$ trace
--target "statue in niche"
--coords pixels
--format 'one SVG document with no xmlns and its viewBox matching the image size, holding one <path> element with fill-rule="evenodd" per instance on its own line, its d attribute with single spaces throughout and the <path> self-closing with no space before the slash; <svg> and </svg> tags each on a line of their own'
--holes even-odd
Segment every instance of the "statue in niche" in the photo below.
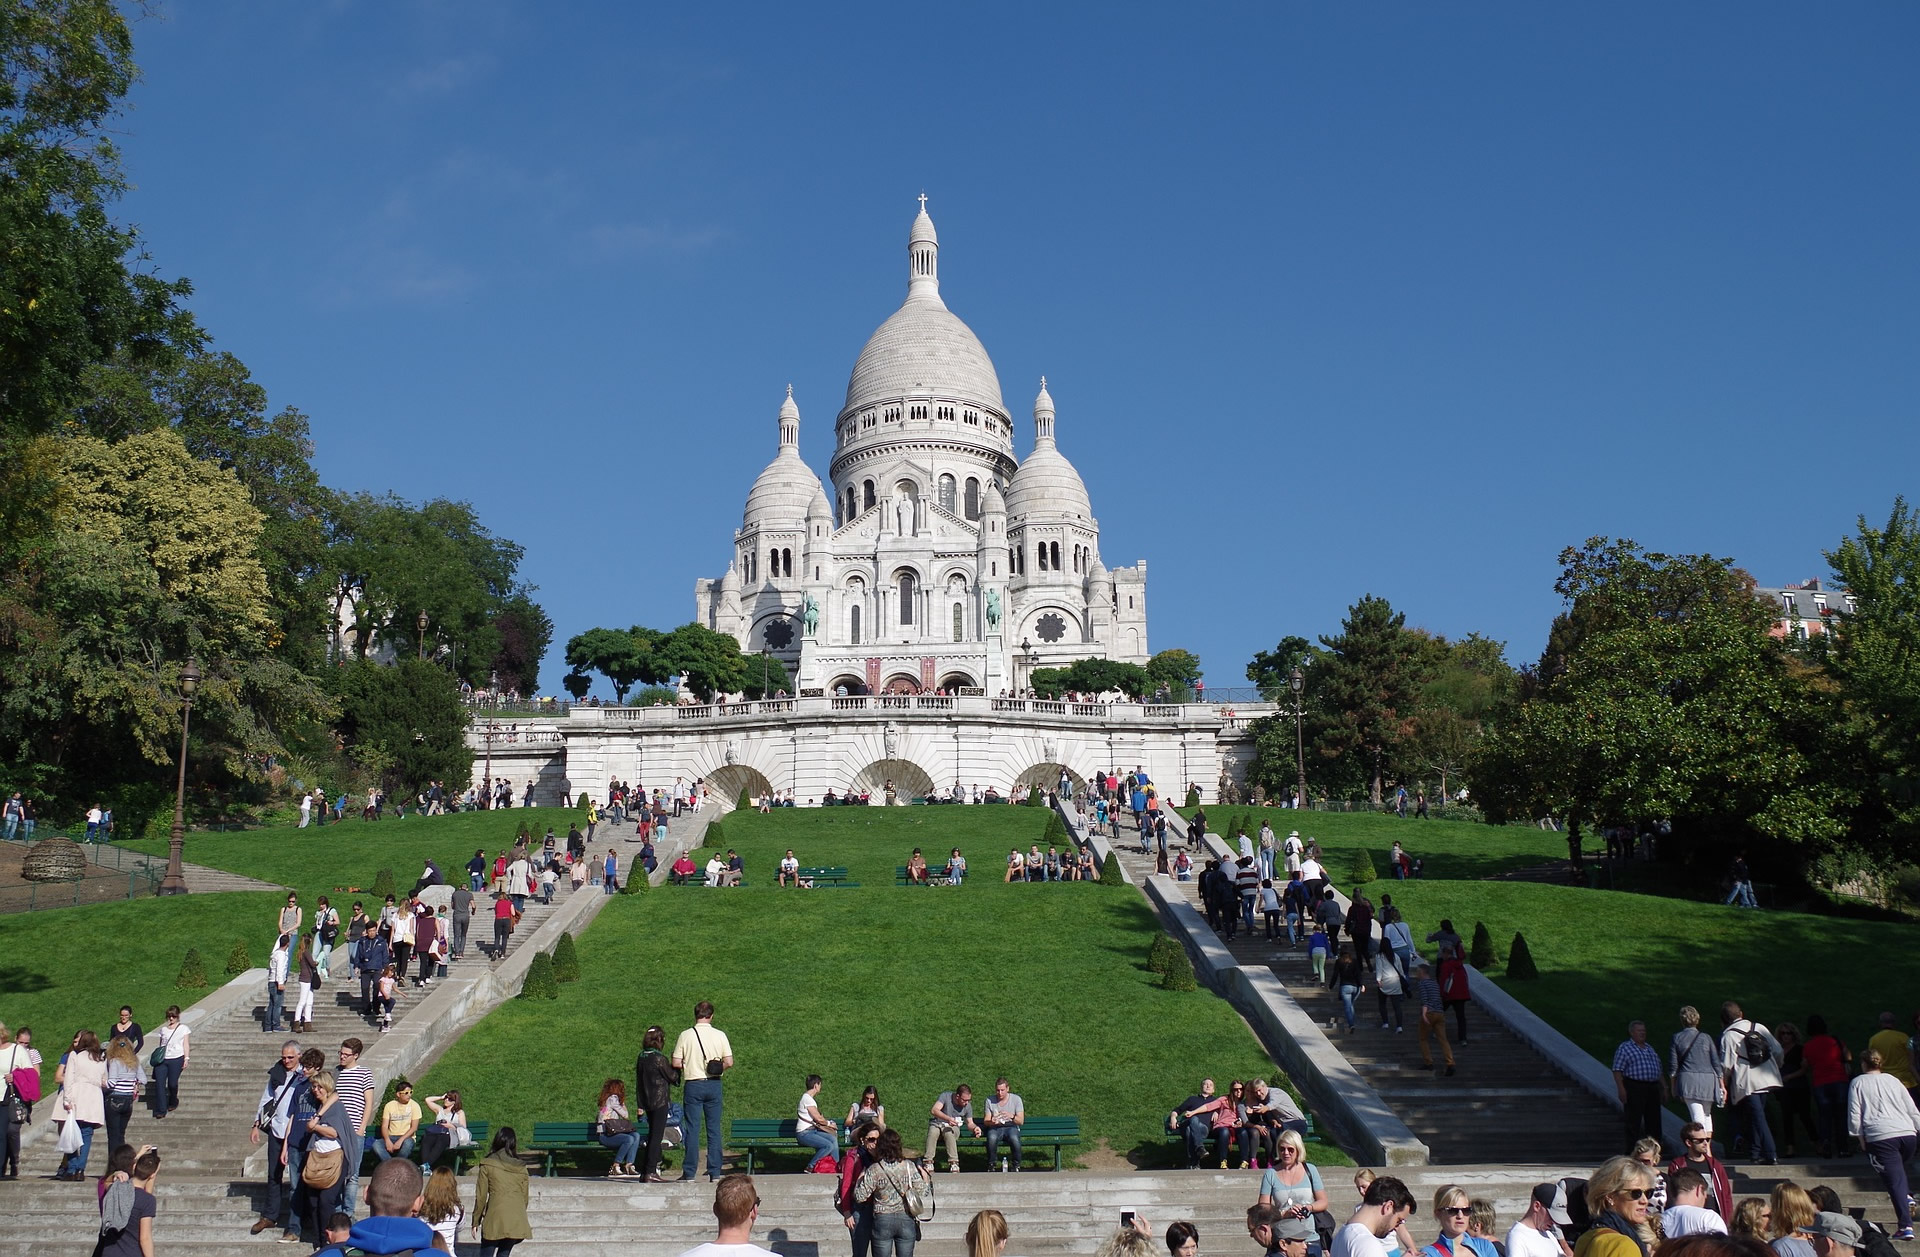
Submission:
<svg viewBox="0 0 1920 1257">
<path fill-rule="evenodd" d="M 1044 761 L 1048 763 L 1058 763 L 1057 750 L 1057 743 L 1052 739 L 1045 739 L 1043 743 L 1043 751 Z"/>
<path fill-rule="evenodd" d="M 816 635 L 820 616 L 819 606 L 816 599 L 809 593 L 805 599 L 803 614 L 803 625 L 806 636 L 810 638 Z"/>
<path fill-rule="evenodd" d="M 986 596 L 986 611 L 987 625 L 990 631 L 997 631 L 1000 627 L 1002 616 L 1002 604 L 1000 592 L 996 589 L 990 589 Z"/>
<path fill-rule="evenodd" d="M 884 727 L 883 738 L 886 756 L 890 759 L 895 758 L 898 752 L 899 730 L 897 725 L 890 723 Z"/>
<path fill-rule="evenodd" d="M 724 746 L 724 760 L 727 765 L 732 765 L 736 763 L 736 756 L 735 745 L 732 740 L 727 740 Z"/>
</svg>

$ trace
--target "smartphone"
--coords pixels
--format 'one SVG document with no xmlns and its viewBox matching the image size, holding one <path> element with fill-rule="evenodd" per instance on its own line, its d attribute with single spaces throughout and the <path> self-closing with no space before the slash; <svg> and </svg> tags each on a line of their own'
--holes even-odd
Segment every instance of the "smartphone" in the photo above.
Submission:
<svg viewBox="0 0 1920 1257">
<path fill-rule="evenodd" d="M 1123 1228 L 1132 1228 L 1135 1216 L 1135 1211 L 1131 1210 L 1123 1210 L 1120 1214 L 1120 1226 Z"/>
</svg>

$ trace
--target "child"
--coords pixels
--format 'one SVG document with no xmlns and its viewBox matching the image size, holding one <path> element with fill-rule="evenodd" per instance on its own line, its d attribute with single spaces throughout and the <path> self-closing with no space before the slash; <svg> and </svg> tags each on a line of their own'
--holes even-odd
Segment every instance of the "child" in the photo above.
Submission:
<svg viewBox="0 0 1920 1257">
<path fill-rule="evenodd" d="M 553 865 L 549 864 L 543 871 L 541 875 L 541 880 L 543 903 L 550 905 L 552 903 L 553 895 L 558 879 L 558 873 Z"/>
<path fill-rule="evenodd" d="M 378 1031 L 383 1034 L 390 1030 L 398 985 L 398 980 L 394 965 L 390 964 L 384 968 L 378 981 L 377 993 L 378 1019 Z"/>
<path fill-rule="evenodd" d="M 1308 939 L 1311 966 L 1316 979 L 1322 986 L 1326 985 L 1326 966 L 1328 958 L 1328 938 L 1323 925 L 1317 922 Z"/>
</svg>

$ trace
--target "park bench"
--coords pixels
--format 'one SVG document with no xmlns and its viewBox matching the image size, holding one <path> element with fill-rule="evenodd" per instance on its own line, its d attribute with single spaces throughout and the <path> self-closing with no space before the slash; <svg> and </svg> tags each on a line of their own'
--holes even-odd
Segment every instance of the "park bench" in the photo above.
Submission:
<svg viewBox="0 0 1920 1257">
<path fill-rule="evenodd" d="M 1174 1164 L 1183 1166 L 1186 1153 L 1184 1132 L 1179 1130 L 1163 1131 L 1163 1137 L 1173 1146 L 1174 1156 Z M 1302 1111 L 1307 1130 L 1301 1133 L 1303 1139 L 1310 1140 L 1315 1136 L 1316 1125 L 1312 1114 Z"/>
<path fill-rule="evenodd" d="M 705 887 L 705 874 L 702 870 L 682 877 L 669 873 L 668 884 L 676 886 Z M 735 885 L 740 888 L 748 887 L 749 883 L 744 877 Z"/>
<path fill-rule="evenodd" d="M 809 1162 L 817 1153 L 797 1142 L 797 1119 L 736 1118 L 729 1121 L 728 1146 L 737 1150 L 745 1150 L 747 1157 L 747 1174 L 755 1173 L 757 1151 L 763 1149 L 783 1149 L 805 1154 Z"/>
<path fill-rule="evenodd" d="M 927 872 L 929 877 L 925 885 L 946 885 L 950 884 L 943 871 L 945 866 L 936 866 L 929 864 Z M 895 885 L 902 887 L 914 884 L 909 881 L 907 866 L 903 864 L 895 867 Z"/>
<path fill-rule="evenodd" d="M 450 1165 L 456 1175 L 463 1173 L 463 1161 L 470 1157 L 477 1159 L 486 1156 L 491 1132 L 490 1122 L 484 1120 L 476 1121 L 470 1119 L 467 1125 L 472 1140 L 470 1144 L 450 1148 L 444 1155 L 442 1160 L 450 1159 Z M 378 1136 L 378 1116 L 371 1116 L 362 1137 L 362 1157 L 363 1169 L 367 1160 L 376 1156 L 373 1150 L 375 1140 Z M 420 1136 L 416 1132 L 415 1141 L 417 1150 Z M 425 1166 L 428 1171 L 435 1167 Z"/>
<path fill-rule="evenodd" d="M 553 1177 L 555 1154 L 591 1151 L 604 1153 L 612 1151 L 601 1143 L 596 1133 L 597 1122 L 536 1122 L 533 1127 L 533 1134 L 526 1147 L 543 1156 L 543 1177 Z M 643 1113 L 635 1118 L 636 1132 L 644 1143 L 648 1133 L 648 1123 Z"/>
<path fill-rule="evenodd" d="M 1080 1119 L 1076 1116 L 1043 1116 L 1027 1115 L 1021 1129 L 1022 1161 L 1031 1151 L 1051 1149 L 1053 1154 L 1053 1167 L 1057 1172 L 1062 1168 L 1063 1148 L 1081 1144 Z M 984 1135 L 978 1137 L 963 1135 L 957 1142 L 962 1149 L 985 1149 L 986 1143 Z"/>
<path fill-rule="evenodd" d="M 797 873 L 800 878 L 810 882 L 814 888 L 858 888 L 858 883 L 851 881 L 849 868 L 845 866 L 802 866 L 798 867 Z M 778 868 L 777 864 L 774 873 L 774 884 L 779 887 Z"/>
</svg>

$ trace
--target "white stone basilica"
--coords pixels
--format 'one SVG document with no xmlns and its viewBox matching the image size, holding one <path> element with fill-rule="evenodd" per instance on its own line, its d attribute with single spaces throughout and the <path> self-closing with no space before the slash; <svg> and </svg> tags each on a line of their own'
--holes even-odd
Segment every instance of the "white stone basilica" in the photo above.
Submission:
<svg viewBox="0 0 1920 1257">
<path fill-rule="evenodd" d="M 804 696 L 1020 690 L 1032 667 L 1063 666 L 1088 656 L 1146 663 L 1145 563 L 1109 570 L 1099 557 L 1099 531 L 1083 481 L 1056 445 L 1054 406 L 1043 379 L 1034 406 L 1035 446 L 1024 461 L 1014 455 L 1014 431 L 992 362 L 974 333 L 946 307 L 939 290 L 937 237 L 923 198 L 909 238 L 909 285 L 905 302 L 873 334 L 856 360 L 838 419 L 828 491 L 798 453 L 799 409 L 789 390 L 778 417 L 779 452 L 751 486 L 726 574 L 696 583 L 696 619 L 737 638 L 746 652 L 767 651 L 787 664 Z"/>
</svg>

